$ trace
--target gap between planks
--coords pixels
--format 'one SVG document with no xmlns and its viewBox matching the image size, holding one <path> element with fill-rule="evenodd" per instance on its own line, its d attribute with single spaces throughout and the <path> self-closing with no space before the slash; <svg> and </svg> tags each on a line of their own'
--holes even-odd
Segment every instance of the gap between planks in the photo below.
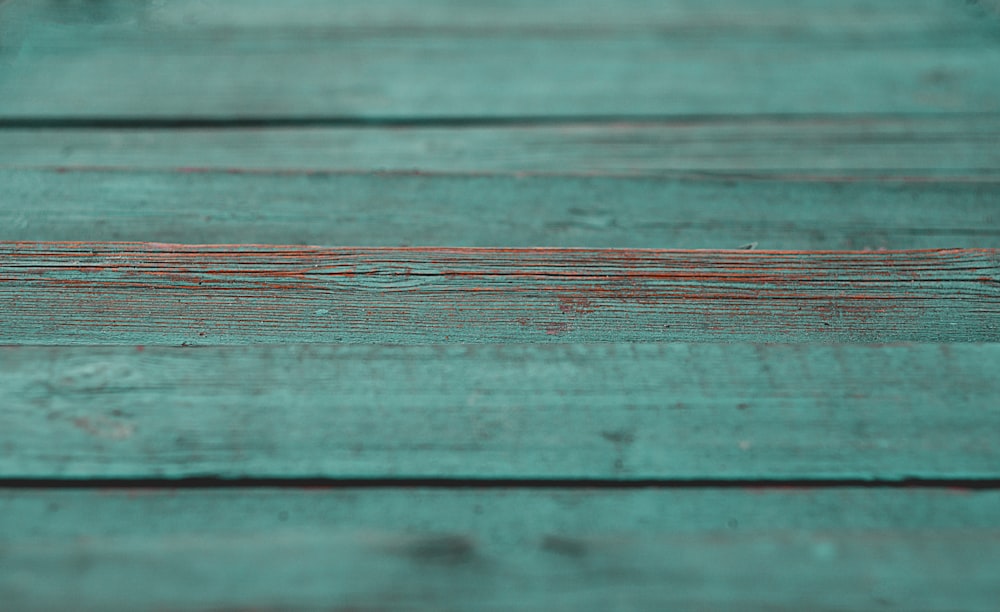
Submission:
<svg viewBox="0 0 1000 612">
<path fill-rule="evenodd" d="M 379 489 L 472 490 L 567 490 L 587 491 L 610 490 L 693 490 L 706 489 L 729 490 L 792 490 L 900 489 L 909 491 L 932 490 L 947 490 L 955 493 L 1000 490 L 1000 479 L 947 477 L 943 478 L 903 477 L 892 479 L 880 478 L 766 479 L 701 478 L 695 479 L 644 479 L 621 477 L 611 479 L 587 477 L 561 478 L 463 478 L 443 476 L 414 478 L 386 477 L 362 478 L 307 478 L 209 477 L 144 478 L 0 478 L 0 490 L 65 490 L 98 489 L 103 491 L 204 490 L 230 489 L 243 490 L 319 489 L 338 491 Z"/>
</svg>

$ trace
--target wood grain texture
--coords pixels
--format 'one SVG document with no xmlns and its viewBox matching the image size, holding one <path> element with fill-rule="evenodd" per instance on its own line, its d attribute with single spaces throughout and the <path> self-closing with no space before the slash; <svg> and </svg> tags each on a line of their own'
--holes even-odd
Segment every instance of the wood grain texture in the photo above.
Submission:
<svg viewBox="0 0 1000 612">
<path fill-rule="evenodd" d="M 393 174 L 65 171 L 0 170 L 5 197 L 0 198 L 0 224 L 7 240 L 60 241 L 84 239 L 96 241 L 143 241 L 204 244 L 361 244 L 371 246 L 662 248 L 733 248 L 754 242 L 762 249 L 920 249 L 946 247 L 1000 247 L 1000 184 L 991 182 L 759 181 L 750 179 L 466 176 Z"/>
<path fill-rule="evenodd" d="M 742 490 L 390 490 L 54 491 L 0 490 L 0 598 L 18 610 L 283 609 L 535 609 L 542 610 L 677 609 L 799 609 L 989 610 L 1000 593 L 993 577 L 1000 540 L 994 528 L 1000 512 L 1000 497 L 995 491 L 903 490 L 790 490 L 753 488 Z"/>
<path fill-rule="evenodd" d="M 141 243 L 52 243 L 0 242 L 0 342 L 34 344 L 209 344 L 314 342 L 367 343 L 634 341 L 798 342 L 989 341 L 1000 339 L 1000 288 L 996 250 L 964 250 L 835 252 L 409 248 L 341 248 L 254 246 L 200 246 Z"/>
<path fill-rule="evenodd" d="M 0 0 L 0 240 L 0 306 L 0 608 L 18 610 L 633 610 L 994 610 L 1000 598 L 1000 449 L 1000 215 L 1000 5 L 994 0 L 702 0 L 406 1 L 326 0 Z M 766 251 L 721 250 L 751 243 Z"/>
<path fill-rule="evenodd" d="M 1000 19 L 955 1 L 891 2 L 764 2 L 758 9 L 737 1 L 704 3 L 643 1 L 609 5 L 563 1 L 550 8 L 522 2 L 512 4 L 433 2 L 426 11 L 410 7 L 392 16 L 400 1 L 370 9 L 358 1 L 317 10 L 316 2 L 284 2 L 281 9 L 258 2 L 246 12 L 238 3 L 205 8 L 196 3 L 115 2 L 77 3 L 16 0 L 8 4 L 0 78 L 0 117 L 241 117 L 474 117 L 785 113 L 994 112 L 1000 105 Z"/>
<path fill-rule="evenodd" d="M 132 128 L 0 129 L 0 168 L 68 168 L 181 169 L 188 171 L 219 169 L 366 172 L 428 172 L 435 173 L 543 175 L 557 174 L 634 176 L 695 173 L 800 179 L 814 177 L 877 177 L 1000 180 L 1000 114 L 958 116 L 692 119 L 680 121 L 591 122 L 567 124 L 508 124 L 496 126 L 294 127 L 151 129 Z"/>
<path fill-rule="evenodd" d="M 973 1 L 958 6 L 950 0 L 908 0 L 904 11 L 897 0 L 846 0 L 833 4 L 817 0 L 756 0 L 752 5 L 738 0 L 705 0 L 697 3 L 680 0 L 620 0 L 612 4 L 591 0 L 552 0 L 542 5 L 526 0 L 503 0 L 499 2 L 456 2 L 452 0 L 425 0 L 418 5 L 406 0 L 381 0 L 378 4 L 361 0 L 289 0 L 279 8 L 266 0 L 174 0 L 169 3 L 128 0 L 108 0 L 86 3 L 56 1 L 46 6 L 7 0 L 11 15 L 68 26 L 161 28 L 184 32 L 242 30 L 254 32 L 273 30 L 325 31 L 341 34 L 404 34 L 433 37 L 461 31 L 522 36 L 613 35 L 620 32 L 656 33 L 682 38 L 701 38 L 714 35 L 777 36 L 784 38 L 833 36 L 840 40 L 890 36 L 897 40 L 955 37 L 972 32 L 989 33 L 990 0 Z"/>
<path fill-rule="evenodd" d="M 216 535 L 162 539 L 147 537 L 111 540 L 90 538 L 77 542 L 23 542 L 0 551 L 0 562 L 7 568 L 0 578 L 0 589 L 18 610 L 205 610 L 228 609 L 297 610 L 595 610 L 675 609 L 814 610 L 892 609 L 909 612 L 952 610 L 991 612 L 1000 593 L 994 568 L 1000 560 L 1000 533 L 994 530 L 959 533 L 909 535 L 900 532 L 844 534 L 656 535 L 582 542 L 553 538 L 529 548 L 509 547 L 483 555 L 464 538 L 451 536 L 425 537 L 394 533 L 317 533 L 285 530 L 267 535 L 228 538 Z M 586 550 L 583 560 L 573 560 L 580 546 Z"/>
<path fill-rule="evenodd" d="M 343 530 L 421 534 L 457 534 L 485 545 L 538 544 L 546 535 L 579 538 L 650 533 L 661 534 L 811 532 L 815 533 L 880 532 L 896 530 L 904 534 L 970 532 L 995 528 L 1000 514 L 1000 491 L 957 487 L 815 487 L 762 486 L 749 483 L 744 488 L 683 487 L 603 488 L 584 486 L 463 488 L 459 487 L 354 487 L 347 485 L 276 488 L 260 487 L 216 488 L 128 488 L 56 489 L 0 488 L 0 541 L 3 545 L 30 540 L 71 542 L 88 536 L 110 540 L 144 535 L 162 539 L 181 534 L 233 537 L 263 535 L 284 529 L 318 532 Z"/>
<path fill-rule="evenodd" d="M 227 478 L 332 478 L 699 479 L 803 479 L 998 478 L 1000 457 L 994 438 L 1000 422 L 1000 345 L 833 346 L 829 345 L 610 344 L 564 345 L 379 347 L 302 345 L 289 347 L 10 347 L 0 350 L 2 413 L 0 475 L 7 478 L 124 478 L 216 476 Z"/>
</svg>

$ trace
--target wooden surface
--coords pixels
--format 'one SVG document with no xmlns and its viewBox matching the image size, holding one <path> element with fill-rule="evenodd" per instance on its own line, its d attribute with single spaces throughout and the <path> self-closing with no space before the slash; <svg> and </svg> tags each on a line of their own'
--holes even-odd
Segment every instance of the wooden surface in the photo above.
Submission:
<svg viewBox="0 0 1000 612">
<path fill-rule="evenodd" d="M 391 533 L 324 533 L 271 530 L 267 538 L 219 536 L 117 539 L 109 542 L 95 537 L 81 544 L 28 542 L 5 549 L 0 558 L 13 569 L 0 578 L 0 588 L 10 583 L 7 601 L 23 610 L 47 610 L 65 606 L 89 610 L 132 610 L 138 607 L 208 610 L 221 608 L 321 610 L 331 601 L 344 602 L 352 610 L 414 609 L 555 610 L 615 610 L 671 608 L 700 609 L 727 608 L 735 600 L 747 608 L 778 610 L 843 610 L 889 608 L 921 611 L 951 609 L 957 602 L 961 610 L 993 611 L 998 594 L 995 568 L 1000 559 L 1000 533 L 988 528 L 970 533 L 910 534 L 905 532 L 842 534 L 668 535 L 645 533 L 635 539 L 583 542 L 582 547 L 609 550 L 572 561 L 579 541 L 551 538 L 529 547 L 496 547 L 482 560 L 463 538 L 410 536 Z M 775 578 L 774 567 L 786 568 Z"/>
<path fill-rule="evenodd" d="M 352 118 L 415 117 L 624 116 L 678 114 L 753 114 L 981 112 L 996 112 L 999 106 L 1000 19 L 991 9 L 955 0 L 846 2 L 832 8 L 820 0 L 680 2 L 628 1 L 602 7 L 600 2 L 488 3 L 423 2 L 400 11 L 398 1 L 370 8 L 360 1 L 324 5 L 312 2 L 227 4 L 187 2 L 168 7 L 156 2 L 47 3 L 11 0 L 6 11 L 8 37 L 0 79 L 10 93 L 0 98 L 0 117 L 347 117 Z"/>
<path fill-rule="evenodd" d="M 0 219 L 5 239 L 24 241 L 72 241 L 84 236 L 96 241 L 146 241 L 205 244 L 363 245 L 376 246 L 659 248 L 734 248 L 756 242 L 759 249 L 927 249 L 945 247 L 1000 247 L 1000 183 L 861 180 L 830 182 L 814 180 L 781 181 L 718 177 L 650 178 L 533 176 L 461 176 L 414 174 L 126 171 L 0 170 L 6 196 L 0 199 Z"/>
<path fill-rule="evenodd" d="M 0 447 L 0 610 L 812 610 L 993 611 L 1000 598 L 997 428 L 1000 316 L 1000 4 L 995 0 L 581 0 L 472 2 L 448 0 L 0 0 Z"/>
<path fill-rule="evenodd" d="M 5 312 L 0 342 L 36 344 L 210 344 L 310 342 L 361 343 L 634 341 L 799 342 L 988 341 L 1000 339 L 1000 266 L 996 249 L 961 250 L 828 252 L 410 248 L 388 249 L 251 246 L 198 246 L 114 243 L 10 243 L 0 243 L 0 307 Z"/>
<path fill-rule="evenodd" d="M 416 483 L 410 486 L 318 484 L 296 487 L 246 485 L 194 488 L 168 482 L 138 487 L 120 483 L 57 489 L 9 487 L 0 492 L 0 538 L 5 542 L 68 540 L 83 543 L 89 536 L 107 541 L 147 536 L 165 541 L 173 535 L 251 537 L 279 528 L 299 532 L 379 532 L 418 535 L 459 535 L 485 546 L 522 543 L 535 546 L 546 536 L 595 540 L 604 537 L 635 537 L 646 529 L 659 534 L 761 534 L 803 530 L 832 535 L 838 532 L 884 534 L 896 528 L 905 533 L 945 534 L 995 528 L 1000 496 L 996 489 L 964 486 L 924 486 L 911 483 L 879 487 L 812 484 L 807 486 L 745 483 L 711 487 L 679 483 L 658 487 L 603 487 L 582 483 L 575 486 L 539 484 L 524 487 L 492 486 L 488 481 L 464 488 Z"/>
<path fill-rule="evenodd" d="M 660 344 L 625 345 L 358 347 L 323 346 L 198 348 L 114 347 L 19 347 L 0 350 L 6 427 L 0 430 L 0 478 L 166 478 L 189 477 L 256 478 L 454 478 L 643 480 L 784 479 L 1000 479 L 1000 453 L 993 440 L 1000 425 L 999 345 L 912 345 L 890 346 Z"/>
<path fill-rule="evenodd" d="M 1000 181 L 1000 114 L 950 116 L 775 118 L 752 117 L 609 122 L 445 125 L 297 126 L 271 122 L 245 127 L 238 125 L 221 129 L 210 122 L 171 130 L 171 123 L 155 128 L 136 126 L 59 126 L 13 127 L 0 131 L 0 167 L 63 170 L 81 168 L 212 170 L 257 170 L 471 174 L 651 176 L 706 173 L 737 178 L 749 175 L 783 179 L 840 179 L 885 177 L 924 182 L 931 178 Z"/>
<path fill-rule="evenodd" d="M 840 610 L 877 609 L 990 611 L 1000 593 L 995 568 L 1000 559 L 1000 538 L 995 521 L 1000 501 L 995 492 L 848 489 L 791 491 L 776 489 L 602 491 L 584 489 L 492 490 L 365 489 L 166 491 L 11 491 L 1 495 L 0 589 L 7 605 L 26 610 L 73 609 L 95 610 L 172 609 L 326 609 L 333 600 L 343 609 L 532 610 L 720 609 L 741 608 L 777 610 Z"/>
</svg>

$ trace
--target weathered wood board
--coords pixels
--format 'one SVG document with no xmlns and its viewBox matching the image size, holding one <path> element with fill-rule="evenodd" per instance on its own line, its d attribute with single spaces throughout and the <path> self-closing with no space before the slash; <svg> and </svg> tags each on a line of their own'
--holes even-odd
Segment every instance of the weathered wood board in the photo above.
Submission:
<svg viewBox="0 0 1000 612">
<path fill-rule="evenodd" d="M 106 611 L 255 609 L 274 610 L 594 610 L 676 609 L 829 610 L 892 609 L 922 612 L 954 609 L 993 612 L 999 591 L 995 568 L 1000 561 L 1000 533 L 994 530 L 957 533 L 911 535 L 898 531 L 826 535 L 779 532 L 770 534 L 675 535 L 643 534 L 625 538 L 582 542 L 583 547 L 602 551 L 577 560 L 578 541 L 551 538 L 529 547 L 498 547 L 483 558 L 462 538 L 378 532 L 321 533 L 284 530 L 267 536 L 138 537 L 112 540 L 91 537 L 77 543 L 27 541 L 0 550 L 0 588 L 9 604 L 25 611 L 63 609 Z"/>
<path fill-rule="evenodd" d="M 0 610 L 467 610 L 995 610 L 1000 594 L 1000 208 L 1000 4 L 995 0 L 618 0 L 503 1 L 405 0 L 0 0 L 0 377 Z"/>
<path fill-rule="evenodd" d="M 898 0 L 845 0 L 833 4 L 819 0 L 756 0 L 751 4 L 737 0 L 704 0 L 698 3 L 681 0 L 619 0 L 613 4 L 592 0 L 551 0 L 543 5 L 527 0 L 469 3 L 450 0 L 425 0 L 418 5 L 408 0 L 381 0 L 378 4 L 361 0 L 288 0 L 280 8 L 267 0 L 174 0 L 169 3 L 128 0 L 109 0 L 83 4 L 72 2 L 34 6 L 29 3 L 8 0 L 8 16 L 70 26 L 170 29 L 176 34 L 205 31 L 320 31 L 354 35 L 403 34 L 437 37 L 450 32 L 499 33 L 525 37 L 537 36 L 604 35 L 620 32 L 656 33 L 681 39 L 696 39 L 726 35 L 776 39 L 776 43 L 810 37 L 857 41 L 892 36 L 894 41 L 925 42 L 929 39 L 953 40 L 962 36 L 986 35 L 992 31 L 986 19 L 996 7 L 996 0 L 975 0 L 957 5 L 950 0 L 907 0 L 903 11 Z"/>
<path fill-rule="evenodd" d="M 407 174 L 127 171 L 56 171 L 0 170 L 5 197 L 0 198 L 0 225 L 7 240 L 66 241 L 85 237 L 97 241 L 142 241 L 205 244 L 355 244 L 387 246 L 655 248 L 733 248 L 756 242 L 761 249 L 920 249 L 946 247 L 1000 247 L 1000 182 L 812 181 L 763 181 L 754 179 L 468 176 Z"/>
<path fill-rule="evenodd" d="M 655 480 L 798 479 L 994 479 L 1000 477 L 1000 453 L 994 439 L 1000 425 L 1000 344 L 870 346 L 834 345 L 607 344 L 599 345 L 445 346 L 407 347 L 258 346 L 187 349 L 163 347 L 10 347 L 0 350 L 0 393 L 5 399 L 0 432 L 0 476 L 7 478 L 363 478 Z"/>
<path fill-rule="evenodd" d="M 0 118 L 112 117 L 331 117 L 336 118 L 588 116 L 858 113 L 995 112 L 1000 105 L 1000 20 L 993 12 L 955 0 L 862 2 L 770 1 L 754 6 L 740 0 L 707 3 L 641 1 L 601 6 L 599 2 L 505 3 L 424 2 L 400 10 L 401 1 L 371 8 L 358 1 L 325 6 L 315 2 L 245 3 L 47 2 L 11 0 L 2 11 L 4 47 L 0 47 Z"/>
<path fill-rule="evenodd" d="M 83 610 L 329 609 L 510 610 L 721 609 L 814 610 L 896 609 L 905 610 L 992 610 L 1000 590 L 994 571 L 1000 560 L 998 493 L 937 490 L 765 490 L 535 490 L 523 491 L 389 489 L 285 491 L 266 490 L 182 491 L 0 491 L 0 598 L 18 610 L 78 609 Z"/>
<path fill-rule="evenodd" d="M 52 243 L 0 242 L 0 342 L 32 344 L 222 344 L 312 342 L 416 344 L 442 342 L 472 343 L 614 341 L 816 342 L 989 341 L 1000 339 L 1000 266 L 996 250 L 858 251 L 800 252 L 769 251 L 401 248 L 343 248 L 125 243 Z"/>
<path fill-rule="evenodd" d="M 31 540 L 73 542 L 89 536 L 107 540 L 145 536 L 166 539 L 173 535 L 263 536 L 284 529 L 321 532 L 339 530 L 460 535 L 486 546 L 518 543 L 537 544 L 547 535 L 580 538 L 650 533 L 667 534 L 773 533 L 876 533 L 896 529 L 905 534 L 973 532 L 995 530 L 1000 511 L 1000 490 L 980 489 L 957 483 L 953 486 L 844 486 L 836 483 L 820 486 L 746 484 L 723 487 L 707 487 L 676 482 L 666 486 L 608 488 L 580 483 L 575 485 L 508 487 L 486 481 L 469 486 L 383 485 L 352 486 L 349 482 L 330 485 L 291 483 L 287 486 L 175 487 L 168 483 L 128 483 L 87 487 L 85 483 L 66 483 L 66 488 L 0 487 L 0 540 L 4 545 Z"/>
<path fill-rule="evenodd" d="M 665 176 L 708 174 L 736 179 L 752 176 L 799 180 L 807 179 L 897 178 L 926 182 L 930 179 L 1000 181 L 1000 114 L 967 115 L 840 117 L 754 117 L 643 121 L 436 126 L 405 124 L 397 126 L 276 126 L 270 121 L 258 126 L 217 128 L 205 125 L 146 127 L 10 127 L 0 130 L 0 168 L 91 168 L 204 170 L 208 169 L 363 172 L 409 172 L 466 174 Z"/>
</svg>

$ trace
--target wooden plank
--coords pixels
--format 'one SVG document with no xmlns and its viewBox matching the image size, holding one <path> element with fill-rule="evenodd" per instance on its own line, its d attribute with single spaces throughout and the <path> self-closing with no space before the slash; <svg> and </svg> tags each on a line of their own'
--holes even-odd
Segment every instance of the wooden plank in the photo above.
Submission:
<svg viewBox="0 0 1000 612">
<path fill-rule="evenodd" d="M 871 346 L 843 345 L 596 344 L 590 345 L 427 346 L 411 347 L 302 345 L 298 346 L 204 347 L 197 350 L 163 347 L 8 347 L 0 350 L 2 413 L 0 475 L 7 478 L 131 478 L 215 476 L 226 478 L 332 478 L 699 479 L 803 479 L 998 478 L 1000 458 L 994 435 L 1000 425 L 1000 344 Z"/>
<path fill-rule="evenodd" d="M 389 246 L 657 248 L 731 248 L 755 242 L 763 249 L 922 249 L 943 247 L 1000 247 L 1000 183 L 989 182 L 763 181 L 703 177 L 698 179 L 472 176 L 395 174 L 66 171 L 0 170 L 5 197 L 0 198 L 0 222 L 6 239 L 44 241 L 146 241 L 179 243 L 354 244 Z"/>
<path fill-rule="evenodd" d="M 994 570 L 1000 559 L 1000 534 L 994 529 L 1000 512 L 997 492 L 847 490 L 785 491 L 763 490 L 533 491 L 399 490 L 71 492 L 7 491 L 0 496 L 5 521 L 0 525 L 0 598 L 17 610 L 395 609 L 586 610 L 632 609 L 901 610 L 992 610 L 1000 591 Z"/>
<path fill-rule="evenodd" d="M 1000 543 L 995 527 L 1000 505 L 997 491 L 847 489 L 839 490 L 746 490 L 400 490 L 396 489 L 65 491 L 0 490 L 0 598 L 17 610 L 367 609 L 694 609 L 806 609 L 990 610 L 1000 592 L 993 574 Z"/>
<path fill-rule="evenodd" d="M 17 610 L 213 610 L 220 609 L 319 610 L 656 610 L 662 609 L 825 610 L 883 609 L 920 612 L 955 609 L 991 612 L 1000 594 L 995 569 L 1000 559 L 1000 532 L 983 530 L 967 534 L 805 534 L 652 536 L 580 542 L 555 537 L 523 550 L 513 546 L 482 559 L 463 538 L 386 533 L 319 534 L 283 531 L 262 536 L 227 537 L 207 536 L 162 539 L 146 537 L 108 541 L 96 538 L 75 542 L 28 542 L 0 550 L 0 590 Z M 579 561 L 578 548 L 588 551 Z"/>
<path fill-rule="evenodd" d="M 903 10 L 897 2 L 770 1 L 749 6 L 736 0 L 704 3 L 647 1 L 607 4 L 570 2 L 509 4 L 432 2 L 426 10 L 396 2 L 367 8 L 361 1 L 318 7 L 316 2 L 284 2 L 281 9 L 255 1 L 249 10 L 239 3 L 104 2 L 79 6 L 18 0 L 7 3 L 0 75 L 0 117 L 345 117 L 477 117 L 710 114 L 993 112 L 1000 106 L 998 21 L 994 15 L 947 0 L 909 1 Z"/>
<path fill-rule="evenodd" d="M 695 173 L 804 179 L 812 177 L 895 177 L 1000 179 L 1000 115 L 902 117 L 693 119 L 683 121 L 430 127 L 305 127 L 204 129 L 0 129 L 0 167 L 57 169 L 103 167 L 134 169 L 225 169 L 358 172 L 379 171 L 494 174 L 653 175 Z"/>
<path fill-rule="evenodd" d="M 211 344 L 314 342 L 365 343 L 639 341 L 799 342 L 992 341 L 1000 339 L 1000 287 L 997 250 L 965 250 L 837 252 L 413 248 L 339 248 L 238 245 L 201 246 L 142 243 L 52 243 L 0 242 L 0 342 L 35 344 Z"/>
<path fill-rule="evenodd" d="M 459 31 L 529 36 L 541 33 L 554 36 L 640 32 L 667 34 L 680 38 L 703 38 L 721 30 L 730 35 L 764 35 L 852 38 L 889 37 L 896 39 L 957 37 L 961 34 L 990 32 L 988 23 L 983 23 L 989 12 L 989 0 L 956 7 L 950 0 L 907 0 L 907 10 L 900 10 L 898 0 L 846 0 L 833 4 L 819 0 L 756 0 L 752 5 L 736 0 L 705 0 L 696 3 L 679 0 L 620 0 L 612 4 L 591 0 L 551 0 L 543 5 L 526 0 L 475 3 L 446 0 L 425 0 L 418 6 L 407 0 L 382 0 L 376 4 L 362 0 L 289 0 L 279 8 L 266 0 L 174 0 L 168 4 L 138 0 L 103 2 L 101 6 L 82 4 L 56 6 L 7 0 L 10 18 L 73 25 L 161 28 L 183 28 L 187 32 L 207 30 L 324 30 L 342 34 L 389 33 L 432 36 Z"/>
<path fill-rule="evenodd" d="M 982 531 L 995 528 L 1000 515 L 1000 491 L 953 487 L 763 486 L 749 483 L 736 487 L 669 487 L 601 488 L 582 485 L 567 487 L 353 487 L 348 485 L 295 487 L 175 488 L 118 488 L 40 489 L 0 487 L 0 546 L 28 540 L 72 542 L 86 537 L 109 539 L 147 535 L 162 539 L 177 535 L 252 536 L 287 529 L 298 531 L 385 531 L 397 533 L 461 534 L 488 547 L 537 541 L 549 535 L 597 539 L 601 536 L 655 534 L 809 532 L 830 534 L 852 532 L 900 532 L 908 534 Z"/>
</svg>

